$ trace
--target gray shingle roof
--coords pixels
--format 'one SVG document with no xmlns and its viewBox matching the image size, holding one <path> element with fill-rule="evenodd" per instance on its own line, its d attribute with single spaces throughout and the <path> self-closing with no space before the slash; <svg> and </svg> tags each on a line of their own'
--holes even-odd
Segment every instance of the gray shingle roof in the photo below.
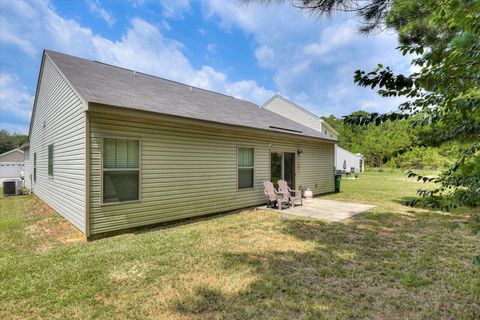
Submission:
<svg viewBox="0 0 480 320">
<path fill-rule="evenodd" d="M 52 51 L 46 50 L 46 53 L 85 100 L 90 103 L 96 103 L 152 112 L 224 124 L 248 127 L 311 137 L 334 141 L 328 136 L 258 106 L 250 102 L 229 96 L 198 88 L 146 74 L 98 62 L 84 59 Z M 283 128 L 288 130 L 277 129 Z"/>
</svg>

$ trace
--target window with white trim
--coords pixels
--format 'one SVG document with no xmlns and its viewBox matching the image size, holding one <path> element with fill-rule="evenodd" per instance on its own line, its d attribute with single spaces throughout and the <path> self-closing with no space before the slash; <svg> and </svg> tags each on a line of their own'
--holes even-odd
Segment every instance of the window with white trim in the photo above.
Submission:
<svg viewBox="0 0 480 320">
<path fill-rule="evenodd" d="M 132 139 L 103 138 L 103 171 L 102 169 L 103 192 L 102 198 L 104 203 L 112 203 L 139 200 L 140 196 L 140 141 Z"/>
<path fill-rule="evenodd" d="M 237 152 L 238 156 L 238 161 L 237 159 L 238 167 L 238 189 L 245 189 L 254 187 L 254 149 L 252 148 L 239 147 Z"/>
</svg>

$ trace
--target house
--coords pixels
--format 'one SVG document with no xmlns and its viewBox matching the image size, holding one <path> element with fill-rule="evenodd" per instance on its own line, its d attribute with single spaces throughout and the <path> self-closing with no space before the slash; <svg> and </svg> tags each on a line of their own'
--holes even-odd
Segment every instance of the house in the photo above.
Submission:
<svg viewBox="0 0 480 320">
<path fill-rule="evenodd" d="M 327 136 L 336 140 L 338 136 L 338 132 L 320 117 L 312 113 L 306 109 L 298 105 L 282 96 L 278 94 L 276 94 L 261 106 L 263 108 L 276 113 L 282 116 L 295 121 L 303 125 L 313 129 L 322 133 Z"/>
<path fill-rule="evenodd" d="M 261 108 L 271 111 L 283 116 L 322 133 L 336 140 L 339 133 L 320 117 L 280 95 L 276 94 L 266 102 Z M 360 154 L 354 154 L 347 150 L 335 145 L 335 169 L 337 170 L 350 172 L 351 168 L 357 172 L 364 172 L 364 156 Z M 348 165 L 344 168 L 344 164 Z"/>
<path fill-rule="evenodd" d="M 334 138 L 243 100 L 127 69 L 47 50 L 43 53 L 29 133 L 29 158 L 26 162 L 26 186 L 80 230 L 89 238 L 105 235 L 113 231 L 264 204 L 263 181 L 284 178 L 293 187 L 308 187 L 316 194 L 334 192 Z"/>
<path fill-rule="evenodd" d="M 11 178 L 20 178 L 21 173 L 24 169 L 24 151 L 17 148 L 6 152 L 0 155 L 0 179 Z"/>
<path fill-rule="evenodd" d="M 347 150 L 342 148 L 337 145 L 336 148 L 336 155 L 335 168 L 336 170 L 349 173 L 353 171 L 357 173 L 364 172 L 364 156 L 359 153 L 355 154 Z"/>
</svg>

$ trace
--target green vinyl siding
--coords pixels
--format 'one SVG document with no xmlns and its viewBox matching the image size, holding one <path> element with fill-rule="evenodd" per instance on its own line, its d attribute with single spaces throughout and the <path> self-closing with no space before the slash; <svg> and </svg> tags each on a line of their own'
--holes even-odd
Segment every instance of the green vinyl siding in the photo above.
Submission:
<svg viewBox="0 0 480 320">
<path fill-rule="evenodd" d="M 299 148 L 304 151 L 303 155 L 297 157 L 296 174 L 297 172 L 296 187 L 303 186 L 311 188 L 315 194 L 332 192 L 334 188 L 333 178 L 334 144 L 317 140 L 296 138 L 278 134 L 267 135 L 257 131 L 236 131 L 196 125 L 188 125 L 149 118 L 124 117 L 92 112 L 90 118 L 90 218 L 91 235 L 99 233 L 214 213 L 263 204 L 266 200 L 263 191 L 263 181 L 270 180 L 270 152 L 277 150 L 296 153 Z M 140 181 L 141 199 L 135 202 L 108 204 L 102 204 L 102 140 L 109 137 L 120 137 L 140 140 Z M 253 188 L 239 189 L 238 173 L 239 165 L 249 165 L 254 164 Z M 239 148 L 249 148 L 253 154 L 253 159 L 245 154 L 245 158 L 239 156 Z"/>
</svg>

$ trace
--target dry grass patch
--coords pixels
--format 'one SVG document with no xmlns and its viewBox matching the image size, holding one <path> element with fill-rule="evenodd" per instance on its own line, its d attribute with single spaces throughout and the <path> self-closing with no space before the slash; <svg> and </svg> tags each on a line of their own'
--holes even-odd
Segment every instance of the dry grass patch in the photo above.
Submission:
<svg viewBox="0 0 480 320">
<path fill-rule="evenodd" d="M 52 248 L 70 243 L 86 241 L 84 235 L 79 231 L 73 227 L 70 223 L 63 219 L 59 219 L 58 217 L 49 217 L 27 226 L 25 232 L 28 235 L 35 239 L 38 244 L 38 251 L 44 251 Z"/>
</svg>

